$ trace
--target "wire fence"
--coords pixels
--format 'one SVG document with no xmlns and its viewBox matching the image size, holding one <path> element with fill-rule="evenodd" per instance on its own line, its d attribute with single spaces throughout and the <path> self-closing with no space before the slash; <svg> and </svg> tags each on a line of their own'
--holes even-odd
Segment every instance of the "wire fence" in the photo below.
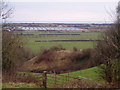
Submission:
<svg viewBox="0 0 120 90">
<path fill-rule="evenodd" d="M 56 87 L 58 87 L 63 85 L 69 82 L 80 80 L 80 78 L 78 77 L 71 77 L 68 72 L 68 75 L 54 74 L 56 73 L 52 74 L 47 74 L 47 73 L 45 70 L 42 74 L 42 80 L 43 86 L 44 88 L 48 88 L 53 87 L 51 88 Z"/>
<path fill-rule="evenodd" d="M 19 73 L 11 75 L 8 75 L 8 73 L 4 74 L 4 79 L 2 80 L 8 81 L 23 82 L 30 83 L 32 82 L 36 84 L 37 85 L 38 85 L 43 88 L 56 88 L 69 87 L 73 87 L 75 84 L 75 86 L 78 85 L 77 88 L 78 86 L 83 87 L 88 87 L 89 84 L 89 87 L 94 86 L 92 87 L 100 86 L 102 85 L 96 82 L 93 82 L 93 80 L 83 77 L 75 77 L 71 76 L 71 74 L 70 73 L 66 74 L 61 74 L 51 73 L 47 73 L 47 71 L 43 71 L 43 73 Z"/>
</svg>

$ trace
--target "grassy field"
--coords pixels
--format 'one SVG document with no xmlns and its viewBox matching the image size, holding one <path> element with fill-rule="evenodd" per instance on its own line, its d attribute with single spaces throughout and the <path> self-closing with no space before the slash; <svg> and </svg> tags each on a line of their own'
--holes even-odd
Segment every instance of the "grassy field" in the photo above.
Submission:
<svg viewBox="0 0 120 90">
<path fill-rule="evenodd" d="M 69 73 L 69 76 L 74 77 L 80 77 L 78 76 L 89 78 L 87 79 L 91 79 L 95 81 L 99 81 L 99 71 L 98 73 L 99 68 L 97 67 L 91 67 L 93 68 L 83 69 L 85 70 L 80 70 L 72 72 L 60 74 L 60 75 L 64 75 L 68 76 Z M 34 75 L 32 76 L 37 75 L 40 77 L 43 75 L 40 73 L 31 73 L 27 72 L 29 74 Z M 25 73 L 27 73 L 25 72 L 19 72 L 20 74 Z M 49 76 L 51 74 L 47 74 L 49 78 Z M 58 76 L 59 78 L 59 73 Z M 102 81 L 102 80 L 101 79 L 101 81 Z"/>
<path fill-rule="evenodd" d="M 60 74 L 61 75 L 69 76 L 74 77 L 78 77 L 83 80 L 88 81 L 88 82 L 91 81 L 102 83 L 105 81 L 101 79 L 100 80 L 99 71 L 98 73 L 99 68 L 97 67 L 91 67 L 93 68 L 83 69 L 85 70 L 80 70 L 68 73 Z M 60 82 L 64 82 L 61 80 L 74 80 L 72 81 L 76 80 L 71 78 L 66 77 L 68 78 L 62 76 L 56 75 L 56 78 L 60 78 L 57 80 L 56 81 L 60 83 L 58 84 L 63 84 Z M 49 73 L 48 76 L 48 86 L 50 86 L 51 81 L 49 77 L 50 75 Z M 53 83 L 55 80 L 53 78 Z M 53 76 L 54 76 L 54 75 L 53 74 Z M 52 86 L 51 85 L 51 87 L 52 87 Z"/>
<path fill-rule="evenodd" d="M 22 32 L 18 32 L 18 34 L 22 33 L 23 34 L 33 34 L 33 36 L 23 36 L 26 38 L 30 38 L 34 40 L 72 40 L 70 39 L 74 40 L 78 39 L 83 40 L 98 40 L 101 33 L 99 32 L 85 32 L 77 31 L 73 31 L 69 32 L 71 31 L 67 32 L 68 31 L 64 32 L 66 31 L 61 31 L 61 33 L 60 33 L 56 31 L 52 32 L 46 31 L 47 32 L 33 31 L 20 31 Z M 63 35 L 65 34 L 81 34 L 79 35 Z M 38 35 L 40 34 L 50 34 L 48 35 Z M 54 35 L 49 35 L 51 34 L 56 34 Z M 64 34 L 62 35 L 57 35 L 59 34 Z"/>
<path fill-rule="evenodd" d="M 91 80 L 96 82 L 100 81 L 98 82 L 103 82 L 103 80 L 99 78 L 99 71 L 98 73 L 99 68 L 97 67 L 94 67 L 86 69 L 82 70 L 76 71 L 73 72 L 60 74 L 56 75 L 56 79 L 55 78 L 55 75 L 53 74 L 47 74 L 47 87 L 54 87 L 54 84 L 55 80 L 56 80 L 56 84 L 57 83 L 62 84 L 63 80 L 66 80 L 66 78 L 67 77 L 59 76 L 62 75 L 68 76 L 68 75 L 72 77 L 79 77 L 84 80 L 84 79 L 85 77 L 86 78 L 88 79 L 85 79 L 86 80 L 90 81 Z M 41 73 L 28 73 L 34 76 L 38 75 L 36 76 L 40 77 L 43 75 Z M 22 74 L 23 73 L 25 72 L 18 72 Z M 68 79 L 70 80 L 72 78 L 67 78 Z M 39 79 L 42 80 L 42 78 Z M 84 78 L 82 78 L 80 77 L 83 77 Z M 53 84 L 51 84 L 52 82 Z M 51 78 L 52 77 L 54 78 Z"/>
<path fill-rule="evenodd" d="M 73 72 L 70 72 L 69 75 L 73 77 L 79 77 L 79 76 L 88 78 L 89 79 L 93 79 L 91 80 L 98 81 L 99 79 L 99 72 L 96 72 L 100 69 L 97 67 L 94 67 L 86 69 Z M 67 75 L 67 73 L 66 73 L 62 75 Z"/>
<path fill-rule="evenodd" d="M 47 32 L 41 31 L 18 31 L 14 33 L 20 34 L 20 36 L 24 43 L 26 48 L 30 49 L 32 53 L 38 53 L 42 50 L 40 49 L 49 48 L 53 46 L 60 45 L 64 48 L 70 50 L 72 50 L 74 46 L 80 49 L 94 48 L 94 46 L 98 43 L 94 41 L 72 41 L 66 42 L 62 41 L 58 42 L 34 42 L 37 40 L 99 40 L 99 36 L 101 35 L 101 32 L 89 32 L 73 31 L 51 31 L 53 32 L 45 31 Z M 99 79 L 99 73 L 95 72 L 100 68 L 96 67 L 92 67 L 94 68 L 83 69 L 85 70 L 74 71 L 74 72 L 60 74 L 56 75 L 52 74 L 47 74 L 47 87 L 55 87 L 55 82 L 58 82 L 59 84 L 63 84 L 63 81 L 67 79 L 66 78 L 67 77 L 59 76 L 62 75 L 74 77 L 87 78 L 92 80 L 93 81 L 98 81 Z M 5 88 L 9 87 L 14 88 L 39 88 L 33 83 L 15 83 L 9 82 L 11 83 L 4 83 L 2 87 Z M 28 71 L 28 74 L 30 74 L 34 76 L 34 78 L 37 74 L 37 78 L 38 76 L 41 81 L 42 79 L 42 74 L 40 73 L 29 73 Z M 60 35 L 61 34 L 81 34 L 79 35 Z M 56 34 L 54 35 L 38 35 L 40 34 Z M 33 34 L 31 35 L 23 35 L 25 34 Z M 20 72 L 21 74 L 25 72 Z M 67 78 L 68 79 L 70 79 L 71 78 Z M 58 33 L 59 35 L 57 35 Z M 51 78 L 52 77 L 54 78 Z"/>
<path fill-rule="evenodd" d="M 81 49 L 94 48 L 94 46 L 98 43 L 94 41 L 72 41 L 66 42 L 62 41 L 58 42 L 34 42 L 37 40 L 99 40 L 99 36 L 101 35 L 101 32 L 89 32 L 73 31 L 51 31 L 53 32 L 45 31 L 47 32 L 39 31 L 18 31 L 14 33 L 21 34 L 20 36 L 24 43 L 26 48 L 30 49 L 32 53 L 38 53 L 42 50 L 40 49 L 49 48 L 53 46 L 60 45 L 64 48 L 70 50 L 74 49 L 72 48 L 74 47 L 78 47 L 76 48 Z M 60 79 L 57 79 L 57 82 L 59 82 L 59 84 L 63 84 L 63 80 L 66 80 L 66 77 L 59 76 L 62 75 L 68 76 L 68 75 L 72 77 L 81 77 L 91 79 L 93 81 L 99 81 L 99 73 L 97 73 L 98 67 L 92 67 L 94 68 L 90 68 L 73 72 L 67 73 L 62 74 L 54 76 L 56 75 L 52 74 L 47 74 L 48 78 L 47 76 L 47 87 L 55 87 L 54 85 L 56 84 L 51 84 L 52 82 L 55 83 L 56 80 L 55 77 Z M 38 86 L 37 86 L 33 83 L 15 83 L 9 82 L 11 83 L 4 83 L 2 87 L 5 88 L 9 87 L 14 88 L 38 88 Z M 33 75 L 33 76 L 37 75 L 37 77 L 41 77 L 43 75 L 40 73 L 29 73 L 28 71 L 28 73 Z M 79 35 L 56 35 L 58 34 L 81 34 Z M 38 35 L 40 34 L 56 34 L 54 35 Z M 34 34 L 32 35 L 23 35 L 25 34 Z M 21 72 L 19 73 L 23 73 L 25 72 Z M 42 78 L 39 79 L 42 80 Z M 52 77 L 54 78 L 51 78 Z"/>
<path fill-rule="evenodd" d="M 38 41 L 41 40 L 99 40 L 99 36 L 101 35 L 101 32 L 89 32 L 73 31 L 20 31 L 18 32 L 14 32 L 18 34 L 19 34 L 23 33 L 21 34 L 34 34 L 32 35 L 19 35 L 23 38 L 22 39 L 25 43 L 25 47 L 31 49 L 32 52 L 38 53 L 41 49 L 53 47 L 52 46 L 60 45 L 64 48 L 70 50 L 74 49 L 72 48 L 75 47 L 76 47 L 80 49 L 93 48 L 96 44 L 96 42 L 90 41 L 76 41 L 72 42 L 74 41 L 65 42 L 61 41 L 62 42 L 48 42 L 50 41 L 46 42 L 34 42 L 38 40 Z M 79 35 L 56 35 L 58 34 L 81 34 Z M 40 34 L 56 34 L 54 35 L 38 35 Z"/>
<path fill-rule="evenodd" d="M 52 47 L 53 46 L 60 45 L 64 46 L 62 47 L 69 50 L 72 50 L 73 47 L 76 47 L 80 49 L 93 48 L 93 47 L 95 43 L 96 42 L 29 42 L 29 45 L 26 45 L 26 47 L 31 49 L 31 50 L 35 52 L 39 52 L 41 49 L 48 48 Z"/>
</svg>

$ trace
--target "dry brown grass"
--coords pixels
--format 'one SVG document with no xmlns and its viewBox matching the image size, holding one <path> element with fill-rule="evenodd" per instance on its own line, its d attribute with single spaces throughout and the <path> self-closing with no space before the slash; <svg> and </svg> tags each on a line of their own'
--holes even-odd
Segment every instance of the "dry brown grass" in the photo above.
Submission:
<svg viewBox="0 0 120 90">
<path fill-rule="evenodd" d="M 37 56 L 32 59 L 27 61 L 28 62 L 25 62 L 21 69 L 21 71 L 25 70 L 28 71 L 37 72 L 41 72 L 45 70 L 46 71 L 53 71 L 57 73 L 72 71 L 79 70 L 84 68 L 88 68 L 88 67 L 92 66 L 90 62 L 91 52 L 93 52 L 93 50 L 92 49 L 88 49 L 80 51 L 79 50 L 75 51 L 69 50 L 65 50 L 62 48 L 58 46 L 54 46 L 56 47 L 52 47 L 51 49 L 45 49 L 40 53 L 41 54 Z"/>
<path fill-rule="evenodd" d="M 2 82 L 5 83 L 11 82 L 18 83 L 33 83 L 39 87 L 41 87 L 42 84 L 41 83 L 38 77 L 34 77 L 28 74 L 24 74 L 10 73 L 3 73 L 2 77 L 3 75 L 2 80 Z"/>
<path fill-rule="evenodd" d="M 57 87 L 59 88 L 106 88 L 106 86 L 102 84 L 96 83 L 94 81 L 80 80 L 76 80 L 78 81 L 73 81 L 67 82 L 67 83 L 60 86 Z"/>
</svg>

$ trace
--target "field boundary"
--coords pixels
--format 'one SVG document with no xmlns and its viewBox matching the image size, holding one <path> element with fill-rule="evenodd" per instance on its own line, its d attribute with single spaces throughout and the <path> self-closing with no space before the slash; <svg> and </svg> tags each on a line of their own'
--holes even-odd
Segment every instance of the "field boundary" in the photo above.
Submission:
<svg viewBox="0 0 120 90">
<path fill-rule="evenodd" d="M 76 42 L 81 41 L 79 42 L 83 41 L 87 41 L 85 42 L 90 41 L 96 41 L 94 42 L 98 41 L 102 41 L 100 40 L 37 40 L 33 42 L 72 42 L 76 41 L 74 42 L 78 41 Z"/>
<path fill-rule="evenodd" d="M 47 71 L 45 71 L 42 73 L 43 87 L 45 88 L 49 87 L 48 88 L 55 86 L 53 87 L 63 86 L 61 85 L 68 83 L 66 82 L 75 81 L 82 80 L 78 77 L 73 77 L 69 76 L 69 72 L 68 75 L 63 75 L 52 73 L 54 74 L 47 74 Z"/>
</svg>

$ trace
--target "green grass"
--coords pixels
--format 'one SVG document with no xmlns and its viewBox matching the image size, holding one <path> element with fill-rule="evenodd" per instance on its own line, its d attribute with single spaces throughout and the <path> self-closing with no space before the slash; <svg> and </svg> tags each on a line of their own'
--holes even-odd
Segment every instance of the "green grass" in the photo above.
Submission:
<svg viewBox="0 0 120 90">
<path fill-rule="evenodd" d="M 45 48 L 49 48 L 53 46 L 59 45 L 63 46 L 63 48 L 70 50 L 72 50 L 74 46 L 75 47 L 76 47 L 80 49 L 93 48 L 94 48 L 94 46 L 98 43 L 90 41 L 84 42 L 86 41 L 79 42 L 75 41 L 77 42 L 34 42 L 37 40 L 98 40 L 98 39 L 101 34 L 100 32 L 86 32 L 76 31 L 72 31 L 66 32 L 68 31 L 63 31 L 53 32 L 55 31 L 50 32 L 46 31 L 48 32 L 32 31 L 23 31 L 25 32 L 20 32 L 18 33 L 29 34 L 34 34 L 34 36 L 22 36 L 22 39 L 25 43 L 25 47 L 31 49 L 31 51 L 35 53 L 39 53 L 41 50 L 41 49 Z M 100 74 L 95 71 L 98 71 L 99 68 L 97 67 L 92 67 L 94 68 L 90 68 L 69 73 L 70 76 L 75 77 L 81 76 L 84 77 L 91 79 L 95 81 L 98 81 L 99 75 Z M 48 77 L 47 82 L 48 82 L 47 85 L 49 87 L 53 87 L 53 85 L 49 84 L 55 81 L 55 79 L 50 80 L 52 79 L 48 76 L 53 76 L 54 78 L 54 75 L 47 74 Z M 39 36 L 39 34 L 81 34 L 79 35 L 45 35 Z M 61 78 L 56 80 L 60 81 L 61 83 L 64 78 L 66 81 L 66 77 L 61 77 L 63 76 L 56 75 L 56 78 Z M 41 74 L 37 73 L 30 73 L 33 75 L 38 75 L 39 77 L 43 76 Z M 63 73 L 65 74 L 61 74 L 64 75 L 68 75 L 68 73 Z"/>
<path fill-rule="evenodd" d="M 101 80 L 99 80 L 99 76 L 98 70 L 101 70 L 97 67 L 93 67 L 91 68 L 90 68 L 82 70 L 72 72 L 68 73 L 60 74 L 60 75 L 63 75 L 68 76 L 68 75 L 72 77 L 76 77 L 80 76 L 85 77 L 89 79 L 91 79 L 96 82 L 100 81 L 99 82 L 103 82 L 102 78 Z M 47 87 L 50 88 L 55 87 L 56 83 L 55 85 L 55 82 L 60 85 L 61 85 L 65 82 L 63 82 L 64 80 L 67 84 L 67 80 L 74 80 L 76 79 L 72 79 L 67 77 L 59 76 L 59 74 L 57 76 L 56 74 L 56 79 L 55 79 L 55 75 L 53 74 L 47 74 Z M 20 83 L 4 83 L 2 87 L 5 88 L 37 88 L 37 86 L 33 84 L 25 84 L 21 85 Z M 37 73 L 23 72 L 19 72 L 19 74 L 27 73 L 32 75 L 35 76 L 37 75 L 37 77 L 41 77 L 43 75 L 41 73 Z M 42 80 L 42 78 L 39 79 Z M 52 77 L 54 78 L 51 78 Z"/>
<path fill-rule="evenodd" d="M 23 33 L 21 34 L 32 34 L 36 35 L 43 34 L 99 34 L 101 32 L 88 32 L 74 31 L 33 31 L 27 30 L 29 31 L 15 31 L 15 33 L 19 34 Z"/>
<path fill-rule="evenodd" d="M 82 70 L 72 72 L 68 73 L 60 74 L 61 75 L 69 76 L 68 75 L 72 77 L 79 77 L 79 76 L 87 78 L 88 79 L 80 78 L 87 81 L 90 81 L 90 79 L 95 82 L 103 83 L 105 81 L 102 79 L 100 79 L 99 72 L 97 72 L 101 69 L 97 67 L 94 67 L 90 68 Z M 74 79 L 65 77 L 57 75 L 56 74 L 56 78 L 61 78 L 57 80 L 59 81 L 56 81 L 60 83 L 58 84 L 62 84 L 62 80 L 64 79 L 65 81 L 70 80 L 76 80 Z M 53 87 L 49 85 L 51 84 L 49 84 L 51 82 L 48 78 L 48 85 L 48 86 Z M 49 77 L 49 74 L 48 75 Z M 54 81 L 55 81 L 55 80 L 54 79 Z"/>
<path fill-rule="evenodd" d="M 93 81 L 97 83 L 104 83 L 104 80 L 103 79 L 100 79 L 100 74 L 99 74 L 99 70 L 101 69 L 97 67 L 92 67 L 92 68 L 84 69 L 84 70 L 78 70 L 78 71 L 70 72 L 70 73 L 65 73 L 60 75 L 65 75 L 66 76 L 68 75 L 72 77 L 78 77 L 84 81 L 85 80 L 86 82 L 90 82 Z M 71 78 L 67 78 L 72 80 Z M 62 77 L 61 78 L 62 78 Z M 74 79 L 73 80 L 74 80 Z"/>
<path fill-rule="evenodd" d="M 90 79 L 92 79 L 92 81 L 99 82 L 97 81 L 102 82 L 105 80 L 100 79 L 99 72 L 97 71 L 101 70 L 97 67 L 93 67 L 91 68 L 86 69 L 82 70 L 76 71 L 73 72 L 60 74 L 61 75 L 63 75 L 68 76 L 68 75 L 72 77 L 80 77 L 78 76 L 84 77 Z M 69 78 L 61 76 L 60 77 L 58 73 L 58 75 L 56 75 L 56 79 L 55 79 L 55 75 L 53 74 L 47 74 L 47 87 L 54 87 L 55 83 L 55 81 L 60 84 L 63 84 L 63 81 L 71 80 L 75 80 L 70 78 Z M 40 73 L 29 73 L 34 76 L 34 75 L 38 75 L 40 77 L 43 75 Z M 54 77 L 54 78 L 50 78 L 53 77 Z M 41 79 L 42 81 L 42 78 Z"/>
<path fill-rule="evenodd" d="M 50 32 L 48 31 L 44 32 L 38 31 L 23 31 L 19 32 L 14 32 L 17 33 L 30 34 L 34 34 L 34 36 L 21 36 L 22 39 L 25 44 L 25 47 L 31 50 L 31 52 L 38 53 L 39 53 L 41 49 L 45 48 L 49 48 L 53 46 L 59 45 L 63 46 L 63 48 L 70 50 L 72 50 L 74 46 L 75 47 L 76 47 L 80 49 L 93 48 L 96 43 L 96 42 L 89 41 L 87 42 L 83 41 L 79 42 L 75 41 L 77 42 L 61 42 L 63 41 L 59 42 L 34 42 L 37 40 L 98 40 L 98 38 L 101 34 L 101 32 L 89 32 L 73 31 L 54 31 Z M 81 34 L 79 35 L 45 35 L 39 36 L 39 34 Z"/>
<path fill-rule="evenodd" d="M 88 41 L 89 42 L 82 41 L 84 42 L 33 42 L 36 40 L 98 40 L 98 38 L 101 33 L 99 32 L 78 32 L 80 31 L 72 32 L 74 31 L 70 32 L 64 32 L 66 31 L 62 32 L 61 31 L 59 32 L 48 32 L 32 31 L 24 31 L 20 32 L 14 32 L 17 33 L 30 34 L 34 34 L 34 36 L 23 36 L 21 37 L 25 44 L 25 47 L 30 49 L 31 51 L 35 53 L 39 53 L 41 50 L 41 49 L 45 48 L 49 48 L 53 46 L 60 45 L 64 46 L 62 47 L 72 51 L 73 47 L 76 47 L 80 49 L 93 48 L 94 48 L 94 45 L 96 45 L 96 42 Z M 69 76 L 74 77 L 78 77 L 80 76 L 85 77 L 91 79 L 95 81 L 98 81 L 99 79 L 99 73 L 97 71 L 100 69 L 97 67 L 92 67 L 94 68 L 90 68 L 82 70 L 71 72 L 70 71 Z M 18 82 L 18 84 L 12 83 L 4 83 L 3 86 L 3 88 L 11 87 L 12 88 L 24 88 L 37 87 L 33 84 L 24 84 L 20 85 Z M 51 78 L 52 77 L 50 76 L 55 77 L 55 75 L 47 74 L 48 78 L 47 76 L 47 87 L 54 87 L 55 84 L 51 84 L 51 83 L 55 83 L 53 82 L 57 79 Z M 56 74 L 56 78 L 60 78 L 56 81 L 60 83 L 58 84 L 64 84 L 62 83 L 63 79 L 65 80 L 70 79 L 65 77 L 64 77 L 57 75 Z M 45 35 L 41 36 L 37 35 L 39 34 L 81 34 L 79 35 L 59 35 L 51 36 L 53 35 L 47 36 Z M 35 76 L 40 77 L 43 75 L 40 73 L 27 73 L 32 75 Z M 63 73 L 65 74 L 60 74 L 63 75 L 68 75 L 68 73 Z M 19 72 L 20 74 L 25 73 L 27 72 Z M 42 78 L 39 79 L 42 80 Z"/>
<path fill-rule="evenodd" d="M 26 47 L 31 49 L 31 50 L 35 52 L 39 52 L 41 49 L 46 48 L 48 49 L 49 48 L 53 46 L 59 45 L 63 45 L 61 46 L 66 49 L 71 50 L 74 48 L 72 47 L 76 47 L 80 49 L 93 48 L 93 47 L 95 44 L 95 42 L 29 42 L 29 46 L 27 43 Z"/>
<path fill-rule="evenodd" d="M 98 81 L 99 79 L 99 72 L 97 71 L 101 70 L 97 67 L 94 67 L 86 69 L 73 72 L 70 72 L 69 75 L 73 77 L 79 77 L 80 76 L 85 77 L 91 79 L 95 81 Z M 62 75 L 67 75 L 67 73 L 66 73 Z"/>
<path fill-rule="evenodd" d="M 98 37 L 102 34 L 99 32 L 66 32 L 60 33 L 54 32 L 56 33 L 50 33 L 46 32 L 42 33 L 35 31 L 34 32 L 26 33 L 27 34 L 35 34 L 32 36 L 23 36 L 21 37 L 28 38 L 35 40 L 78 40 L 76 39 L 80 40 L 78 39 L 83 40 L 98 40 Z M 79 35 L 56 35 L 58 34 L 81 34 Z M 43 35 L 39 36 L 38 34 L 57 34 L 55 35 Z"/>
</svg>

